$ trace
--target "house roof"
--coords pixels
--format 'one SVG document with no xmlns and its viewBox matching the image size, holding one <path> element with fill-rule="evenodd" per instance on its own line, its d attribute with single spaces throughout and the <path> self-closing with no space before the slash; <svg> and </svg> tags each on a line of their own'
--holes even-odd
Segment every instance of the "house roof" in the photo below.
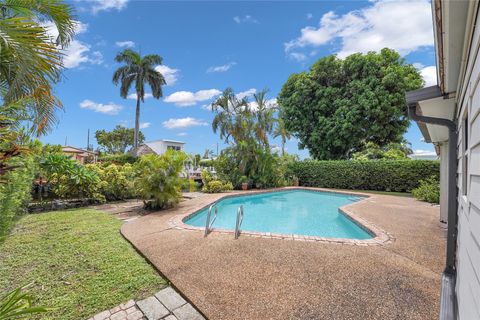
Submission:
<svg viewBox="0 0 480 320">
<path fill-rule="evenodd" d="M 161 140 L 150 141 L 148 142 L 143 143 L 143 145 L 145 145 L 149 148 L 154 152 L 158 154 L 162 154 L 163 152 L 163 148 L 162 148 L 165 143 L 174 143 L 184 145 L 185 143 L 180 141 L 168 140 L 161 139 Z"/>
<path fill-rule="evenodd" d="M 86 150 L 70 146 L 63 146 L 62 149 L 63 152 L 72 153 L 87 153 L 96 154 L 96 152 L 94 151 Z"/>
</svg>

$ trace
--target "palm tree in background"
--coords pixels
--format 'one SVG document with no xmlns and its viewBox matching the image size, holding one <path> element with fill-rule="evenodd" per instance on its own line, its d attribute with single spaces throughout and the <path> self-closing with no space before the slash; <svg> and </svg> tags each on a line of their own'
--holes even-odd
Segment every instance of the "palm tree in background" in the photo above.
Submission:
<svg viewBox="0 0 480 320">
<path fill-rule="evenodd" d="M 136 96 L 136 110 L 135 121 L 134 142 L 133 151 L 135 155 L 137 151 L 140 121 L 140 103 L 144 102 L 145 94 L 145 85 L 148 84 L 152 91 L 152 96 L 157 99 L 163 97 L 162 87 L 166 82 L 162 74 L 155 70 L 155 66 L 162 64 L 162 57 L 158 55 L 154 54 L 143 56 L 139 53 L 130 49 L 126 49 L 116 55 L 115 62 L 126 64 L 117 69 L 114 74 L 112 80 L 115 85 L 121 84 L 120 91 L 121 98 L 127 98 L 130 88 L 134 85 Z"/>
<path fill-rule="evenodd" d="M 285 123 L 281 115 L 281 112 L 279 112 L 279 116 L 277 120 L 276 119 L 276 124 L 275 128 L 273 132 L 273 136 L 274 138 L 281 137 L 281 141 L 282 147 L 281 146 L 282 156 L 285 154 L 285 145 L 287 140 L 291 139 L 291 134 L 287 129 L 285 126 Z"/>
<path fill-rule="evenodd" d="M 61 48 L 67 46 L 74 36 L 76 23 L 73 16 L 73 7 L 61 0 L 51 0 L 47 1 L 35 0 L 0 0 L 0 93 L 4 106 L 22 101 L 29 118 L 33 123 L 32 130 L 38 135 L 46 133 L 56 121 L 55 111 L 62 108 L 62 103 L 53 95 L 52 84 L 59 80 L 63 69 Z M 47 23 L 58 30 L 58 35 L 57 39 L 52 39 L 45 27 Z"/>
</svg>

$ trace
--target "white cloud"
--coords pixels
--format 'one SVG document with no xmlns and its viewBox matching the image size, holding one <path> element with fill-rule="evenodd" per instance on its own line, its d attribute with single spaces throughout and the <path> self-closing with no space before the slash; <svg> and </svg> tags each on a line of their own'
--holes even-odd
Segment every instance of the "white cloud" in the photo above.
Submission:
<svg viewBox="0 0 480 320">
<path fill-rule="evenodd" d="M 97 13 L 101 11 L 105 11 L 114 10 L 120 11 L 126 7 L 129 0 L 89 0 L 87 1 L 92 3 L 91 9 L 92 13 L 96 14 Z"/>
<path fill-rule="evenodd" d="M 97 65 L 103 63 L 103 57 L 102 53 L 98 51 L 94 51 L 90 53 L 91 49 L 90 45 L 83 42 L 77 40 L 73 40 L 66 49 L 63 50 L 64 55 L 63 58 L 63 64 L 65 68 L 74 68 L 78 67 L 83 64 L 88 63 Z"/>
<path fill-rule="evenodd" d="M 275 98 L 270 99 L 266 100 L 265 104 L 267 108 L 273 108 L 277 107 L 277 99 Z M 250 101 L 249 104 L 250 108 L 255 111 L 258 110 L 258 106 L 257 102 L 253 101 Z"/>
<path fill-rule="evenodd" d="M 313 14 L 311 13 L 307 13 L 306 16 L 307 19 L 309 20 L 313 18 Z"/>
<path fill-rule="evenodd" d="M 437 79 L 436 66 L 426 66 L 428 67 L 424 67 L 419 70 L 425 82 L 425 87 L 427 87 L 432 86 L 437 84 Z"/>
<path fill-rule="evenodd" d="M 189 91 L 178 91 L 166 97 L 164 101 L 168 103 L 173 103 L 176 105 L 181 107 L 194 105 L 199 102 L 208 100 L 213 98 L 221 93 L 221 91 L 216 89 L 210 89 L 206 90 L 200 90 L 194 93 Z"/>
<path fill-rule="evenodd" d="M 132 93 L 127 96 L 127 99 L 135 100 L 137 99 L 137 95 L 136 93 Z M 144 99 L 148 99 L 153 97 L 154 96 L 150 93 L 145 93 L 144 95 Z"/>
<path fill-rule="evenodd" d="M 178 136 L 183 136 L 181 137 L 186 136 L 189 134 L 185 132 L 181 132 L 176 135 Z"/>
<path fill-rule="evenodd" d="M 341 42 L 338 57 L 344 57 L 350 54 L 358 52 L 378 51 L 385 47 L 396 49 L 401 55 L 406 55 L 422 47 L 433 46 L 433 34 L 430 2 L 426 0 L 418 1 L 397 1 L 386 0 L 382 1 L 374 1 L 373 5 L 359 10 L 351 11 L 343 15 L 338 15 L 331 11 L 322 16 L 318 27 L 309 26 L 302 29 L 299 37 L 284 44 L 286 53 L 290 55 L 305 47 L 319 47 L 337 39 Z"/>
<path fill-rule="evenodd" d="M 96 112 L 111 115 L 115 115 L 119 113 L 119 112 L 123 107 L 112 102 L 111 102 L 107 104 L 97 103 L 93 101 L 86 99 L 81 102 L 80 105 L 81 108 L 86 109 L 92 110 Z"/>
<path fill-rule="evenodd" d="M 251 88 L 247 90 L 242 92 L 237 93 L 236 96 L 239 99 L 241 99 L 252 96 L 258 91 L 254 88 Z"/>
<path fill-rule="evenodd" d="M 212 105 L 211 103 L 209 104 L 205 104 L 201 106 L 201 109 L 208 111 L 212 111 Z"/>
<path fill-rule="evenodd" d="M 140 124 L 139 128 L 141 129 L 145 129 L 150 127 L 151 125 L 151 123 L 149 122 L 143 122 L 145 123 L 140 123 Z"/>
<path fill-rule="evenodd" d="M 126 41 L 119 41 L 115 42 L 116 46 L 124 48 L 131 48 L 135 46 L 135 42 L 128 40 Z"/>
<path fill-rule="evenodd" d="M 289 52 L 289 56 L 290 58 L 299 62 L 305 61 L 307 58 L 308 57 L 304 54 L 299 52 Z"/>
<path fill-rule="evenodd" d="M 168 129 L 172 129 L 185 128 L 196 126 L 204 126 L 208 125 L 208 123 L 202 120 L 193 118 L 191 117 L 185 117 L 187 118 L 182 118 L 174 119 L 172 118 L 168 120 L 163 122 L 163 126 Z"/>
<path fill-rule="evenodd" d="M 220 72 L 225 72 L 229 70 L 229 69 L 235 65 L 236 65 L 236 62 L 232 62 L 222 65 L 218 66 L 214 66 L 210 67 L 207 69 L 207 73 Z"/>
<path fill-rule="evenodd" d="M 164 76 L 167 86 L 175 85 L 176 81 L 177 83 L 179 70 L 177 69 L 171 68 L 165 65 L 160 65 L 156 67 L 155 66 L 155 70 L 159 72 Z"/>
<path fill-rule="evenodd" d="M 83 42 L 78 40 L 72 40 L 68 47 L 60 49 L 64 55 L 63 58 L 63 64 L 65 68 L 74 68 L 78 67 L 83 64 L 87 63 L 94 64 L 99 64 L 103 63 L 103 56 L 101 52 L 97 51 L 91 52 L 91 48 L 89 44 Z M 40 24 L 45 28 L 47 33 L 52 40 L 52 41 L 56 41 L 59 34 L 58 30 L 53 22 L 49 21 Z M 76 35 L 87 32 L 88 28 L 88 24 L 83 23 L 79 21 L 75 21 L 75 33 Z"/>
<path fill-rule="evenodd" d="M 237 24 L 246 23 L 258 23 L 258 20 L 257 20 L 253 17 L 250 15 L 245 15 L 243 16 L 237 16 L 233 17 L 233 19 Z"/>
</svg>

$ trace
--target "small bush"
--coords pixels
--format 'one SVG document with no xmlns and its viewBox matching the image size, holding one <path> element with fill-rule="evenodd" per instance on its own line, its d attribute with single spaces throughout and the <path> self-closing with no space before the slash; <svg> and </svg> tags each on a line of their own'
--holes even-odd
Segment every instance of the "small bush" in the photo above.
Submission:
<svg viewBox="0 0 480 320">
<path fill-rule="evenodd" d="M 224 182 L 220 180 L 216 179 L 214 179 L 209 171 L 205 169 L 205 170 L 202 171 L 202 178 L 204 185 L 202 189 L 202 192 L 209 193 L 218 193 L 226 191 L 233 190 L 233 186 L 231 182 Z"/>
<path fill-rule="evenodd" d="M 182 196 L 181 189 L 183 179 L 179 176 L 183 169 L 183 163 L 187 156 L 182 152 L 169 150 L 161 156 L 150 154 L 142 156 L 135 164 L 134 167 L 136 173 L 135 186 L 140 196 L 143 198 L 146 208 L 153 209 L 157 209 L 169 207 L 176 205 L 180 200 Z"/>
<path fill-rule="evenodd" d="M 197 191 L 197 183 L 192 179 L 186 179 L 186 178 L 182 180 L 182 185 L 181 187 L 182 191 L 187 192 L 193 192 Z"/>
<path fill-rule="evenodd" d="M 358 161 L 345 160 L 327 161 L 322 161 L 306 160 L 304 161 L 297 161 L 289 163 L 288 173 L 297 176 L 301 185 L 306 186 L 345 189 L 371 190 L 384 191 L 409 192 L 420 185 L 420 181 L 426 177 L 435 176 L 438 180 L 439 174 L 439 161 L 411 160 Z"/>
<path fill-rule="evenodd" d="M 412 190 L 412 194 L 416 199 L 429 202 L 430 203 L 434 203 L 439 204 L 440 198 L 440 185 L 438 179 L 434 176 L 424 180 L 420 180 L 420 186 Z"/>
</svg>

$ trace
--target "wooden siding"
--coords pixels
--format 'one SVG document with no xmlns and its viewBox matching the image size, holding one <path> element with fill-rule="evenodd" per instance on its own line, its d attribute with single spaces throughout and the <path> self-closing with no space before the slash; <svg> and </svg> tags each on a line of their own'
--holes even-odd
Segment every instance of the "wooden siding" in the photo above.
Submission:
<svg viewBox="0 0 480 320">
<path fill-rule="evenodd" d="M 460 320 L 480 319 L 480 115 L 480 57 L 479 52 L 480 28 L 477 23 L 474 31 L 465 75 L 466 77 L 461 85 L 461 94 L 458 98 L 459 107 L 457 116 L 459 129 L 458 150 L 458 181 L 459 193 L 458 220 L 457 281 L 456 286 L 458 309 L 458 315 Z M 468 126 L 468 137 L 464 136 L 465 130 L 464 125 Z M 464 121 L 466 114 L 469 121 Z"/>
</svg>

